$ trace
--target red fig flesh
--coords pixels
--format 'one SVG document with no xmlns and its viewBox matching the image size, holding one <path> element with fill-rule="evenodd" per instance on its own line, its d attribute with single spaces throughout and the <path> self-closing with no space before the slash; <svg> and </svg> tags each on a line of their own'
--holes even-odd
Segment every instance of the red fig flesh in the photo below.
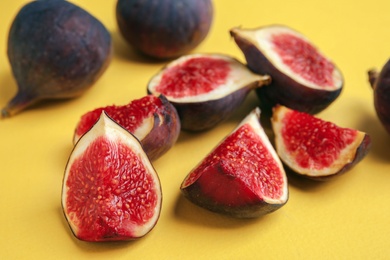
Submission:
<svg viewBox="0 0 390 260">
<path fill-rule="evenodd" d="M 240 123 L 238 127 L 210 152 L 185 178 L 181 186 L 181 190 L 185 197 L 194 203 L 209 210 L 239 218 L 248 218 L 257 217 L 275 211 L 286 203 L 288 199 L 288 188 L 286 176 L 281 162 L 259 122 L 260 110 L 255 109 Z"/>
<path fill-rule="evenodd" d="M 276 104 L 280 104 L 302 112 L 317 113 L 329 106 L 339 95 L 343 86 L 343 78 L 341 72 L 332 61 L 328 58 L 302 34 L 288 27 L 279 25 L 274 25 L 250 29 L 232 28 L 230 32 L 235 41 L 244 54 L 250 69 L 256 73 L 268 75 L 272 76 L 272 83 L 266 87 L 255 90 L 261 102 L 262 108 L 269 110 Z"/>
<path fill-rule="evenodd" d="M 210 129 L 230 116 L 242 103 L 245 99 L 248 93 L 254 88 L 269 84 L 270 80 L 270 76 L 264 76 L 253 73 L 243 64 L 237 60 L 229 56 L 218 54 L 194 54 L 181 57 L 171 62 L 151 79 L 148 85 L 147 92 L 156 95 L 163 94 L 176 108 L 178 112 L 183 130 L 198 131 Z"/>
<path fill-rule="evenodd" d="M 389 59 L 379 72 L 374 69 L 369 71 L 369 78 L 374 94 L 374 105 L 376 113 L 381 123 L 390 135 L 390 60 Z"/>
<path fill-rule="evenodd" d="M 101 22 L 81 8 L 67 1 L 32 1 L 24 6 L 15 17 L 10 29 L 8 39 L 8 56 L 14 77 L 17 83 L 18 89 L 17 93 L 1 112 L 0 117 L 9 117 L 42 100 L 48 99 L 73 98 L 81 95 L 95 83 L 105 70 L 110 62 L 112 46 L 110 34 Z"/>
<path fill-rule="evenodd" d="M 333 123 L 323 120 L 307 113 L 296 111 L 279 105 L 274 108 L 272 119 L 272 125 L 275 136 L 275 142 L 276 150 L 281 159 L 291 170 L 300 175 L 317 180 L 326 180 L 345 172 L 349 170 L 363 159 L 368 152 L 371 145 L 371 140 L 369 135 L 363 132 L 349 128 L 343 128 L 338 126 Z"/>
<path fill-rule="evenodd" d="M 138 138 L 142 144 L 146 153 L 152 161 L 157 159 L 169 150 L 176 142 L 180 133 L 180 120 L 176 110 L 163 95 L 158 97 L 152 95 L 148 95 L 139 99 L 133 100 L 129 104 L 121 106 L 114 105 L 98 108 L 84 114 L 78 123 L 74 135 L 74 144 L 78 141 L 80 137 L 90 129 L 100 117 L 102 110 L 119 124 Z"/>
<path fill-rule="evenodd" d="M 65 216 L 73 233 L 78 239 L 88 241 L 111 241 L 136 239 L 148 234 L 158 221 L 161 208 L 162 194 L 159 178 L 138 140 L 131 134 L 103 113 L 98 121 L 76 144 L 69 158 L 64 175 L 62 193 L 62 205 Z"/>
<path fill-rule="evenodd" d="M 206 37 L 210 29 L 213 18 L 213 6 L 211 0 L 167 0 L 163 1 L 155 0 L 117 0 L 116 15 L 118 25 L 121 33 L 130 46 L 151 57 L 161 59 L 167 59 L 176 58 L 187 53 L 197 47 Z"/>
</svg>

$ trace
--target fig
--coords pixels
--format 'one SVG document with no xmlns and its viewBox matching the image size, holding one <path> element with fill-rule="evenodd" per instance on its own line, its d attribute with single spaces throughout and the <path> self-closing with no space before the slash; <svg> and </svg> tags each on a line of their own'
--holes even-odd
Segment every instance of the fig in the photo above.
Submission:
<svg viewBox="0 0 390 260">
<path fill-rule="evenodd" d="M 94 126 L 77 142 L 70 155 L 64 174 L 62 192 L 62 206 L 65 217 L 75 237 L 81 240 L 93 242 L 133 240 L 143 237 L 151 231 L 158 221 L 161 209 L 162 195 L 160 180 L 156 172 L 138 140 L 130 133 L 102 112 L 101 116 Z"/>
<path fill-rule="evenodd" d="M 288 201 L 288 187 L 286 175 L 281 162 L 260 123 L 260 109 L 256 108 L 246 116 L 239 125 L 216 146 L 185 178 L 181 185 L 181 190 L 185 197 L 195 204 L 208 210 L 233 217 L 240 218 L 255 218 L 272 212 L 283 206 Z"/>
<path fill-rule="evenodd" d="M 44 1 L 33 1 L 23 6 L 14 19 L 8 35 L 8 57 L 18 89 L 16 94 L 2 110 L 1 117 L 9 117 L 42 100 L 53 99 L 62 99 L 73 98 L 81 95 L 94 84 L 103 73 L 109 64 L 112 50 L 111 36 L 102 23 L 85 10 L 67 1 Z"/>
<path fill-rule="evenodd" d="M 338 97 L 342 90 L 344 81 L 341 72 L 333 62 L 323 54 L 320 51 L 310 40 L 300 33 L 288 27 L 281 25 L 271 25 L 252 29 L 234 28 L 229 31 L 238 46 L 243 52 L 249 68 L 256 73 L 270 75 L 272 78 L 272 84 L 255 90 L 259 98 L 261 108 L 266 112 L 272 112 L 272 107 L 277 104 L 280 104 L 299 111 L 315 114 L 323 110 L 327 107 Z"/>
<path fill-rule="evenodd" d="M 120 106 L 114 105 L 97 108 L 82 115 L 76 127 L 74 134 L 73 142 L 76 143 L 80 138 L 84 134 L 96 123 L 103 111 L 114 120 L 128 131 L 132 133 L 141 143 L 150 160 L 154 161 L 167 152 L 176 142 L 180 133 L 180 120 L 176 110 L 172 104 L 162 95 L 158 97 L 152 95 L 148 95 L 138 99 L 136 99 L 125 105 Z"/>
<path fill-rule="evenodd" d="M 354 129 L 341 127 L 331 122 L 323 120 L 313 115 L 303 112 L 297 111 L 277 104 L 274 108 L 271 120 L 275 138 L 275 148 L 283 163 L 296 174 L 315 180 L 323 181 L 328 180 L 348 171 L 363 159 L 369 151 L 371 146 L 371 139 L 369 135 L 363 132 Z"/>
<path fill-rule="evenodd" d="M 379 72 L 377 69 L 372 69 L 368 72 L 369 74 L 369 80 L 371 85 L 373 89 L 374 99 L 374 107 L 377 115 L 381 123 L 390 135 L 390 58 Z"/>
<path fill-rule="evenodd" d="M 229 117 L 243 102 L 248 94 L 251 90 L 269 83 L 272 79 L 267 75 L 259 75 L 251 72 L 246 66 L 236 59 L 227 55 L 219 54 L 189 54 L 181 57 L 172 61 L 152 77 L 148 84 L 147 89 L 148 93 L 156 95 L 164 95 L 176 107 L 181 123 L 182 130 L 195 131 L 200 131 L 210 129 Z"/>
<path fill-rule="evenodd" d="M 117 0 L 116 15 L 118 27 L 121 34 L 127 43 L 136 50 L 150 57 L 158 59 L 169 59 L 176 58 L 187 53 L 197 47 L 206 37 L 211 27 L 213 16 L 213 6 L 211 0 L 167 0 L 163 1 L 155 0 Z"/>
</svg>

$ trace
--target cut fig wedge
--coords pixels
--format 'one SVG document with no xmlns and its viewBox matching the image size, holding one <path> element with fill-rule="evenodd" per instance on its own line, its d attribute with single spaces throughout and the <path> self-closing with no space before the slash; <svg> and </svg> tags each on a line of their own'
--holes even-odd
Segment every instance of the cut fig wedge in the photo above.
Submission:
<svg viewBox="0 0 390 260">
<path fill-rule="evenodd" d="M 147 92 L 156 95 L 164 95 L 177 109 L 181 122 L 181 126 L 183 130 L 196 131 L 200 131 L 209 129 L 226 119 L 242 104 L 250 90 L 270 83 L 271 78 L 266 75 L 262 76 L 251 72 L 247 67 L 236 59 L 226 55 L 216 54 L 194 54 L 181 57 L 171 62 L 159 72 L 153 76 L 148 85 Z"/>
<path fill-rule="evenodd" d="M 195 204 L 211 211 L 239 218 L 254 218 L 275 211 L 284 205 L 288 199 L 288 187 L 286 175 L 282 164 L 259 121 L 260 111 L 257 107 L 223 140 L 187 175 L 181 185 L 181 190 L 185 197 Z"/>
<path fill-rule="evenodd" d="M 331 104 L 339 95 L 342 89 L 344 80 L 341 72 L 332 61 L 328 58 L 313 44 L 302 34 L 288 27 L 280 25 L 272 25 L 252 29 L 232 28 L 230 33 L 243 53 L 250 69 L 256 73 L 268 75 L 272 76 L 272 84 L 255 90 L 261 102 L 261 108 L 270 111 L 275 104 L 280 104 L 296 110 L 313 114 L 320 112 Z"/>
<path fill-rule="evenodd" d="M 84 114 L 78 123 L 75 131 L 73 140 L 75 144 L 82 135 L 88 131 L 96 122 L 99 118 L 103 110 L 115 121 L 137 137 L 141 142 L 147 154 L 152 161 L 157 159 L 167 152 L 176 142 L 180 133 L 180 120 L 176 110 L 162 94 L 158 97 L 152 95 L 148 95 L 139 99 L 135 99 L 128 104 L 121 106 L 114 105 L 98 108 Z"/>
<path fill-rule="evenodd" d="M 157 174 L 142 147 L 141 143 L 130 133 L 102 112 L 98 121 L 76 144 L 69 158 L 64 175 L 62 193 L 62 205 L 65 216 L 74 235 L 81 240 L 94 242 L 105 241 L 134 240 L 142 237 L 151 231 L 158 221 L 161 209 L 162 197 L 161 185 Z"/>
<path fill-rule="evenodd" d="M 294 172 L 302 176 L 316 180 L 327 180 L 346 172 L 362 160 L 369 151 L 371 144 L 371 139 L 369 135 L 363 132 L 353 129 L 340 127 L 333 123 L 321 119 L 307 113 L 296 111 L 283 106 L 279 105 L 274 108 L 271 120 L 275 138 L 275 144 L 276 150 L 282 161 Z"/>
</svg>

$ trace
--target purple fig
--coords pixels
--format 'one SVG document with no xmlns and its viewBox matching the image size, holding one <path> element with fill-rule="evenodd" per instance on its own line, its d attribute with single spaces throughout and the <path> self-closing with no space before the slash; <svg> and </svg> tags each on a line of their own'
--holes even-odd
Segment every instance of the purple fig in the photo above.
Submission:
<svg viewBox="0 0 390 260">
<path fill-rule="evenodd" d="M 1 112 L 1 117 L 9 117 L 42 100 L 47 99 L 72 98 L 79 96 L 92 86 L 105 70 L 109 63 L 112 50 L 111 36 L 102 23 L 86 11 L 79 7 L 67 1 L 46 1 L 33 1 L 25 5 L 17 14 L 10 28 L 8 39 L 8 57 L 18 89 L 16 96 L 11 100 Z"/>
<path fill-rule="evenodd" d="M 155 0 L 117 0 L 116 15 L 118 25 L 121 33 L 128 44 L 137 50 L 153 58 L 164 59 L 176 58 L 192 50 L 200 44 L 206 37 L 210 29 L 213 18 L 213 6 L 211 0 L 167 0 L 163 1 Z"/>
<path fill-rule="evenodd" d="M 369 80 L 374 92 L 374 105 L 376 113 L 381 123 L 390 135 L 390 60 L 385 64 L 382 68 L 379 73 L 376 69 L 369 70 Z"/>
<path fill-rule="evenodd" d="M 268 84 L 271 80 L 269 76 L 265 75 L 264 76 L 253 73 L 243 64 L 236 59 L 226 55 L 216 54 L 191 54 L 179 58 L 171 62 L 159 72 L 152 77 L 147 87 L 147 92 L 156 95 L 164 95 L 176 108 L 178 112 L 183 130 L 196 131 L 206 130 L 213 127 L 230 116 L 242 103 L 245 99 L 248 93 L 253 89 Z"/>
<path fill-rule="evenodd" d="M 271 108 L 276 104 L 284 105 L 293 109 L 314 114 L 319 112 L 329 106 L 339 95 L 343 86 L 343 78 L 340 71 L 333 62 L 324 55 L 304 36 L 300 33 L 286 26 L 275 25 L 249 29 L 234 28 L 229 31 L 235 41 L 244 54 L 249 68 L 256 73 L 269 75 L 273 78 L 270 85 L 257 89 L 256 92 L 261 102 L 262 108 L 266 111 L 271 111 Z"/>
</svg>

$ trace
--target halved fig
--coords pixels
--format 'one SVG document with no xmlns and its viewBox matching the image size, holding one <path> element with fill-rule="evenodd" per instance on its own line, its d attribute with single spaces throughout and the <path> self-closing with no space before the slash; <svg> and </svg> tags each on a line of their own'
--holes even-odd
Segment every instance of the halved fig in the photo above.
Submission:
<svg viewBox="0 0 390 260">
<path fill-rule="evenodd" d="M 156 95 L 163 94 L 176 108 L 178 112 L 183 130 L 196 131 L 208 130 L 227 118 L 242 104 L 250 90 L 268 84 L 271 80 L 269 76 L 265 75 L 264 76 L 253 73 L 243 64 L 236 59 L 226 55 L 216 54 L 194 54 L 181 57 L 171 62 L 159 72 L 152 77 L 147 87 L 147 92 Z"/>
<path fill-rule="evenodd" d="M 327 180 L 346 172 L 362 160 L 369 151 L 371 144 L 371 139 L 369 135 L 363 132 L 354 129 L 341 127 L 331 122 L 323 120 L 310 114 L 293 110 L 277 104 L 274 108 L 271 120 L 275 138 L 275 146 L 277 152 L 284 164 L 294 172 L 302 176 L 316 180 Z"/>
<path fill-rule="evenodd" d="M 91 242 L 129 240 L 140 238 L 150 232 L 157 222 L 161 211 L 162 193 L 159 178 L 140 143 L 135 137 L 102 112 L 98 121 L 76 144 L 69 158 L 64 175 L 62 193 L 62 205 L 65 216 L 73 233 L 78 239 Z"/>
<path fill-rule="evenodd" d="M 329 106 L 340 95 L 343 85 L 343 77 L 340 71 L 332 61 L 328 58 L 313 44 L 302 34 L 288 27 L 280 25 L 271 25 L 252 29 L 232 28 L 230 33 L 243 53 L 250 69 L 256 73 L 270 75 L 272 78 L 272 84 L 255 90 L 260 100 L 262 108 L 269 112 L 275 104 L 280 104 L 296 110 L 313 114 L 319 112 Z"/>
<path fill-rule="evenodd" d="M 390 135 L 390 58 L 379 72 L 377 69 L 372 69 L 368 71 L 369 77 L 369 81 L 373 90 L 374 98 L 374 107 L 377 115 L 381 123 Z"/>
<path fill-rule="evenodd" d="M 180 120 L 176 110 L 162 94 L 158 97 L 152 95 L 148 95 L 139 99 L 135 99 L 128 104 L 121 106 L 113 105 L 94 109 L 84 114 L 79 121 L 75 130 L 73 141 L 76 143 L 82 135 L 88 131 L 96 122 L 99 118 L 103 110 L 115 121 L 137 137 L 143 145 L 145 151 L 152 161 L 157 159 L 169 150 L 176 142 L 180 133 Z"/>
<path fill-rule="evenodd" d="M 254 218 L 275 211 L 284 205 L 288 199 L 288 187 L 286 175 L 281 162 L 276 153 L 259 121 L 260 111 L 257 107 L 223 140 L 187 175 L 181 185 L 181 190 L 185 197 L 195 204 L 211 211 L 239 218 Z"/>
</svg>

